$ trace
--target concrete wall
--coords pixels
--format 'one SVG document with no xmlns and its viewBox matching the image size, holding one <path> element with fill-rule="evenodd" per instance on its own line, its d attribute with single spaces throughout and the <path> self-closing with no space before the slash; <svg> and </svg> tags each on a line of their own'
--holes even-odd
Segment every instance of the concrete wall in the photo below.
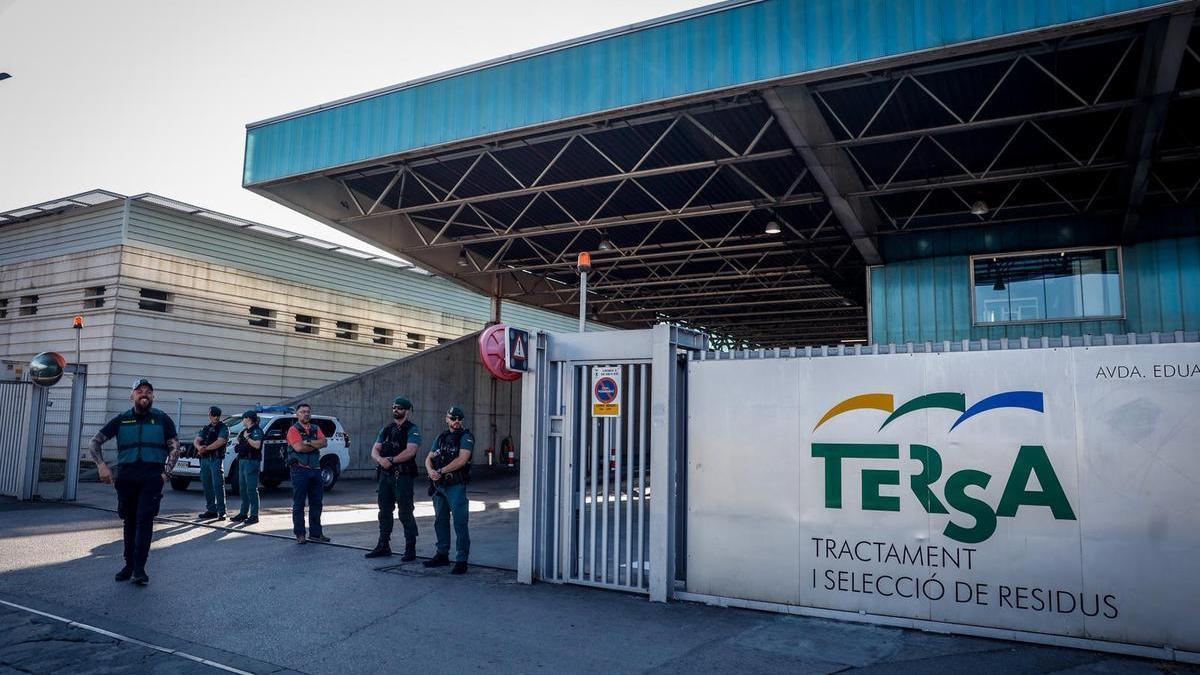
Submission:
<svg viewBox="0 0 1200 675">
<path fill-rule="evenodd" d="M 485 464 L 487 447 L 499 448 L 502 439 L 509 436 L 516 442 L 520 436 L 520 382 L 498 382 L 484 369 L 478 354 L 478 333 L 474 333 L 288 400 L 288 404 L 306 402 L 312 405 L 314 413 L 338 417 L 351 437 L 350 467 L 345 477 L 370 477 L 375 469 L 369 454 L 379 429 L 391 420 L 390 405 L 395 396 L 404 395 L 414 402 L 413 421 L 422 429 L 424 440 L 417 460 L 422 463 L 435 436 L 445 429 L 444 415 L 451 405 L 460 405 L 466 413 L 466 424 L 476 437 L 476 451 L 471 459 L 477 464 Z"/>
</svg>

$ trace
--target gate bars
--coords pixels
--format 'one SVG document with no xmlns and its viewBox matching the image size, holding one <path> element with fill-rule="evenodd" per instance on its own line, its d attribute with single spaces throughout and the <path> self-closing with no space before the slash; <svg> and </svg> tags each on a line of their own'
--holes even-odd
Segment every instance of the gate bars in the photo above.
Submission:
<svg viewBox="0 0 1200 675">
<path fill-rule="evenodd" d="M 682 553 L 675 524 L 681 521 L 683 461 L 682 401 L 684 369 L 680 367 L 685 351 L 704 347 L 701 334 L 663 324 L 649 330 L 564 334 L 539 333 L 531 373 L 524 377 L 522 412 L 522 467 L 518 578 L 526 584 L 536 579 L 558 583 L 572 583 L 648 594 L 652 600 L 665 601 L 675 586 L 677 552 Z M 604 418 L 591 415 L 591 381 L 594 367 L 604 365 L 621 367 L 620 417 Z"/>
</svg>

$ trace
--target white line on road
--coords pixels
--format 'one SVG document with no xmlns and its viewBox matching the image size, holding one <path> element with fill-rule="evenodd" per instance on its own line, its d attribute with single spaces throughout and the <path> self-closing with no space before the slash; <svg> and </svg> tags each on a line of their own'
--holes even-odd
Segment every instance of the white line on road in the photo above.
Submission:
<svg viewBox="0 0 1200 675">
<path fill-rule="evenodd" d="M 67 624 L 68 626 L 90 631 L 112 638 L 183 658 L 228 672 L 240 675 L 253 675 L 253 673 L 235 668 L 173 649 L 156 645 L 100 628 L 78 622 L 52 614 L 0 599 L 0 604 L 48 618 Z"/>
</svg>

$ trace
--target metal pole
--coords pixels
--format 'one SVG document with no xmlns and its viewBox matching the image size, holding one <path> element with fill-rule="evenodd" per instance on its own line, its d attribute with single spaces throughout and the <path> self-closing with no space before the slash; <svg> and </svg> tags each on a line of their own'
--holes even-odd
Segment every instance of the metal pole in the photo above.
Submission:
<svg viewBox="0 0 1200 675">
<path fill-rule="evenodd" d="M 579 309 L 578 332 L 583 333 L 586 331 L 586 315 L 587 293 L 587 279 L 588 273 L 585 269 L 580 271 L 580 294 Z"/>
<path fill-rule="evenodd" d="M 85 403 L 87 376 L 86 366 L 76 363 L 73 368 L 73 378 L 69 419 L 68 444 L 63 492 L 63 501 L 74 501 L 77 497 L 77 486 L 78 482 L 83 418 L 83 410 Z"/>
<path fill-rule="evenodd" d="M 177 397 L 177 409 L 176 422 L 177 428 L 182 428 L 183 424 L 182 415 L 183 401 L 183 397 Z"/>
</svg>

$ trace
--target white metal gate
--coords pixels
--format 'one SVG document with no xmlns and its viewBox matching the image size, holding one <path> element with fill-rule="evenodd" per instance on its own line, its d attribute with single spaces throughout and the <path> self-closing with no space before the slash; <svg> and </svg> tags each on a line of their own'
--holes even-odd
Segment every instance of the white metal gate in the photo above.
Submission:
<svg viewBox="0 0 1200 675">
<path fill-rule="evenodd" d="M 0 381 L 0 427 L 7 432 L 0 434 L 0 496 L 20 496 L 24 476 L 26 472 L 26 457 L 29 438 L 30 418 L 30 400 L 35 391 L 35 385 L 27 381 Z"/>
<path fill-rule="evenodd" d="M 677 545 L 676 510 L 681 504 L 678 465 L 680 409 L 675 398 L 682 393 L 680 378 L 685 371 L 680 350 L 699 348 L 701 337 L 688 331 L 664 325 L 651 330 L 577 334 L 539 334 L 533 369 L 524 382 L 522 420 L 521 533 L 518 564 L 520 579 L 580 584 L 647 594 L 654 600 L 665 600 L 676 579 L 676 552 L 685 550 Z M 618 390 L 619 417 L 602 417 L 592 414 L 592 376 L 599 367 L 618 367 L 620 386 Z"/>
</svg>

